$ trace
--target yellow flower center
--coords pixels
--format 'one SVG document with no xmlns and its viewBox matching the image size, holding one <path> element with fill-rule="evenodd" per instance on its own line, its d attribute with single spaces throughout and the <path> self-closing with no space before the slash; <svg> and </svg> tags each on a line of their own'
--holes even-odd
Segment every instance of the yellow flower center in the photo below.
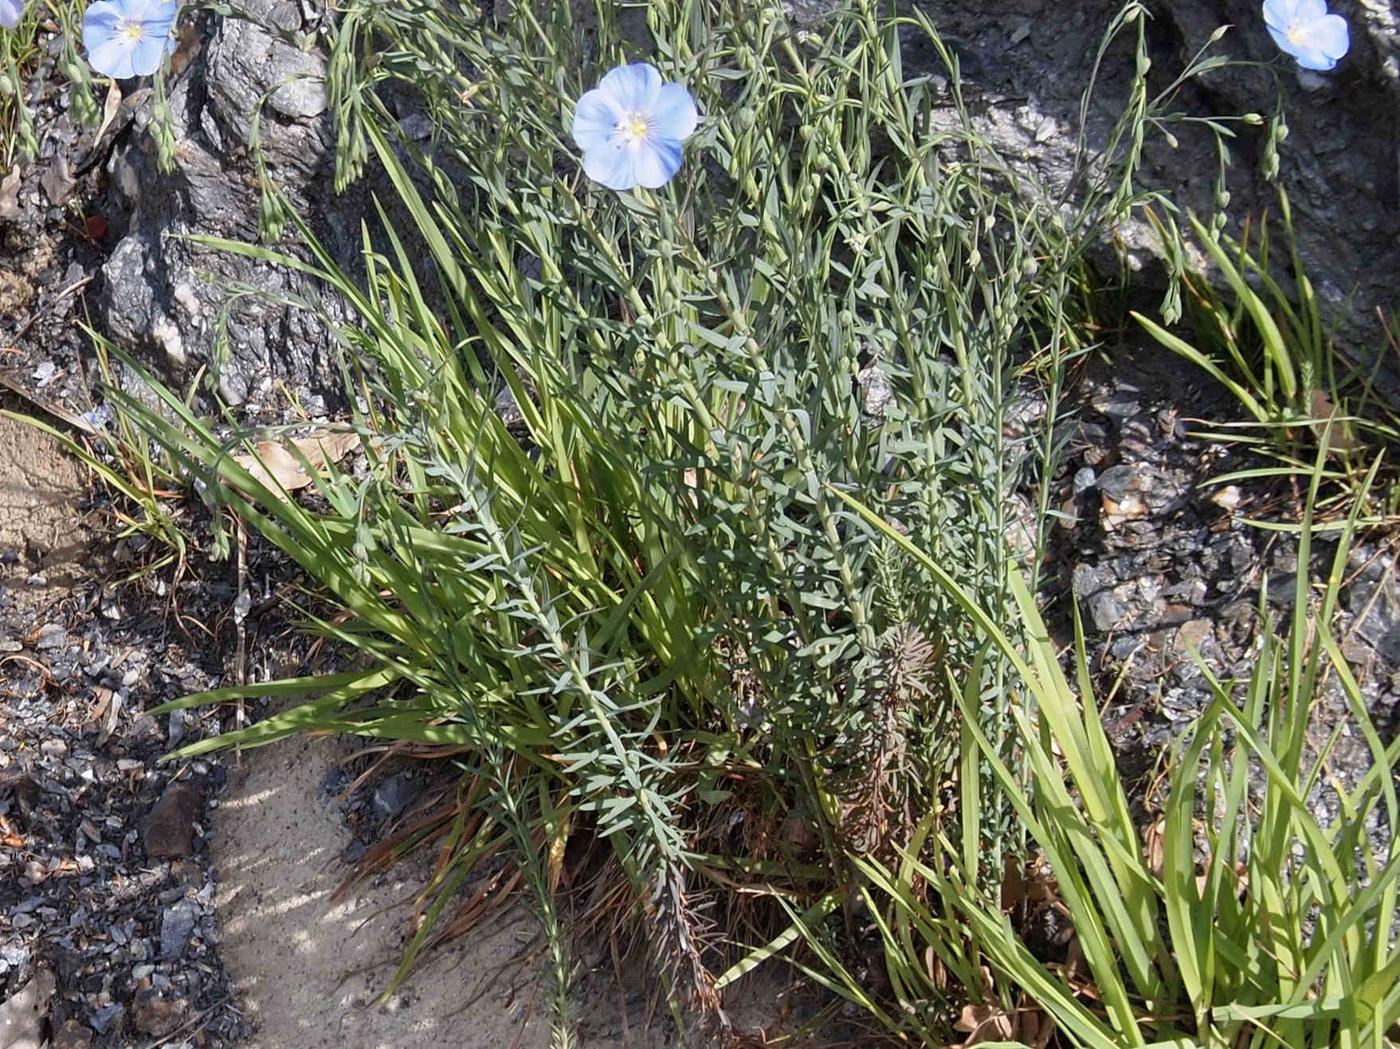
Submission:
<svg viewBox="0 0 1400 1049">
<path fill-rule="evenodd" d="M 1285 34 L 1291 43 L 1298 46 L 1303 46 L 1305 43 L 1305 33 L 1302 26 L 1296 22 L 1286 27 Z"/>
<path fill-rule="evenodd" d="M 145 34 L 143 25 L 137 21 L 126 21 L 120 27 L 119 32 L 124 36 L 132 43 L 136 43 L 141 41 Z"/>
<path fill-rule="evenodd" d="M 649 134 L 649 122 L 644 114 L 637 112 L 628 115 L 622 123 L 620 130 L 621 136 L 625 142 L 632 143 L 645 140 Z"/>
</svg>

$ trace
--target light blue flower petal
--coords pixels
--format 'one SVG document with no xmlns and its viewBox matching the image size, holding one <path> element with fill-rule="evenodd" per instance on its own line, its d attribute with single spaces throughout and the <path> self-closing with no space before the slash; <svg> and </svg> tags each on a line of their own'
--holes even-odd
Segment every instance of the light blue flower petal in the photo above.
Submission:
<svg viewBox="0 0 1400 1049">
<path fill-rule="evenodd" d="M 95 46 L 87 41 L 87 36 L 85 32 L 85 44 L 87 45 L 89 62 L 98 73 L 118 80 L 131 78 L 135 76 L 132 64 L 133 49 L 129 41 L 116 34 L 101 40 Z"/>
<path fill-rule="evenodd" d="M 178 10 L 178 0 L 118 0 L 128 18 L 145 23 L 173 20 Z"/>
<path fill-rule="evenodd" d="M 149 31 L 132 49 L 132 68 L 135 76 L 147 76 L 156 73 L 160 68 L 165 57 L 170 40 L 168 29 L 163 33 L 156 34 Z"/>
<path fill-rule="evenodd" d="M 1295 19 L 1300 22 L 1310 22 L 1324 17 L 1327 13 L 1326 0 L 1296 0 L 1294 5 Z"/>
<path fill-rule="evenodd" d="M 624 112 L 648 112 L 654 104 L 661 89 L 662 81 L 660 74 L 653 66 L 644 62 L 614 68 L 600 81 L 598 89 L 611 97 L 616 105 Z"/>
<path fill-rule="evenodd" d="M 1308 23 L 1304 28 L 1303 43 L 1306 48 L 1319 51 L 1331 59 L 1338 59 L 1347 54 L 1350 45 L 1349 30 L 1346 20 L 1339 15 L 1329 14 Z"/>
<path fill-rule="evenodd" d="M 24 11 L 24 0 L 0 0 L 0 25 L 8 29 L 15 29 L 18 25 Z"/>
<path fill-rule="evenodd" d="M 683 84 L 669 83 L 661 88 L 651 111 L 651 134 L 656 139 L 667 139 L 682 141 L 693 133 L 698 123 L 698 114 L 693 98 Z"/>
<path fill-rule="evenodd" d="M 647 188 L 655 189 L 669 181 L 679 170 L 682 160 L 682 150 L 680 141 L 672 139 L 661 139 L 640 144 L 635 151 L 634 169 L 637 183 Z"/>
<path fill-rule="evenodd" d="M 171 35 L 179 10 L 179 0 L 130 0 L 128 7 L 131 12 L 129 16 L 142 23 L 149 35 L 167 37 Z"/>
<path fill-rule="evenodd" d="M 633 150 L 613 145 L 609 145 L 586 152 L 584 156 L 584 169 L 589 178 L 610 189 L 621 190 L 633 188 L 638 184 L 633 162 Z"/>
<path fill-rule="evenodd" d="M 1311 48 L 1298 48 L 1294 54 L 1299 66 L 1303 69 L 1322 72 L 1329 71 L 1335 68 L 1338 61 L 1319 50 Z"/>
<path fill-rule="evenodd" d="M 1283 30 L 1296 19 L 1299 0 L 1265 0 L 1263 7 L 1263 16 L 1267 26 L 1272 29 Z"/>
<path fill-rule="evenodd" d="M 123 16 L 121 10 L 110 0 L 97 0 L 87 8 L 84 15 L 82 29 L 84 46 L 90 53 L 117 36 L 119 23 Z"/>
<path fill-rule="evenodd" d="M 618 108 L 609 94 L 599 89 L 595 89 L 584 94 L 576 105 L 572 129 L 573 140 L 586 152 L 603 147 L 611 141 L 618 123 L 623 118 L 623 111 Z"/>
<path fill-rule="evenodd" d="M 1296 55 L 1296 47 L 1289 39 L 1284 31 L 1271 25 L 1267 25 L 1266 28 L 1277 46 L 1285 53 L 1291 56 Z"/>
</svg>

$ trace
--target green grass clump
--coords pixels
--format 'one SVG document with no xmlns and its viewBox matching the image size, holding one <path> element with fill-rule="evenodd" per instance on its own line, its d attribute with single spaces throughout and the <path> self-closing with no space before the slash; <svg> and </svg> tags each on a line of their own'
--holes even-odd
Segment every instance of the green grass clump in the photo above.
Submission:
<svg viewBox="0 0 1400 1049">
<path fill-rule="evenodd" d="M 1000 789 L 1015 807 L 1050 871 L 1031 886 L 1069 918 L 1073 932 L 1064 960 L 1048 961 L 1031 950 L 1007 913 L 1033 893 L 1009 900 L 979 892 L 970 859 L 975 844 L 945 835 L 930 819 L 927 836 L 896 865 L 858 860 L 869 880 L 866 899 L 879 919 L 892 981 L 906 1001 L 933 995 L 930 953 L 975 992 L 970 1018 L 1021 1038 L 1047 1020 L 1064 1046 L 1295 1049 L 1392 1045 L 1400 1009 L 1400 946 L 1395 942 L 1400 858 L 1394 847 L 1400 740 L 1384 743 L 1369 718 L 1366 702 L 1332 632 L 1359 501 L 1337 546 L 1325 587 L 1316 595 L 1305 572 L 1298 573 L 1291 621 L 1281 633 L 1265 623 L 1253 673 L 1246 682 L 1218 682 L 1202 664 L 1215 697 L 1172 759 L 1161 819 L 1140 824 L 1133 816 L 1096 706 L 1082 640 L 1076 655 L 1078 693 L 1065 677 L 1029 592 L 1016 590 L 1030 645 L 1016 646 L 933 559 L 862 507 L 868 521 L 918 561 L 942 588 L 962 601 L 989 642 L 1014 663 L 1022 698 L 1015 710 L 1017 742 L 1032 770 L 1027 791 L 971 717 L 964 724 L 982 754 L 997 766 Z M 1343 772 L 1331 763 L 1337 742 L 1347 730 L 1359 734 L 1370 754 L 1371 767 Z M 1300 533 L 1299 564 L 1308 565 L 1314 521 L 1309 508 Z M 973 674 L 964 693 L 965 717 L 981 684 Z M 1339 696 L 1340 711 L 1319 707 L 1329 687 Z M 1314 505 L 1324 470 L 1318 459 L 1308 505 Z M 834 979 L 849 988 L 851 975 L 833 966 Z M 1330 820 L 1316 816 L 1321 802 L 1336 814 Z M 995 977 L 977 981 L 979 962 Z"/>
<path fill-rule="evenodd" d="M 1330 455 L 1324 470 L 1325 485 L 1318 512 L 1344 518 L 1366 483 L 1370 458 L 1375 452 L 1400 445 L 1400 418 L 1375 386 L 1375 376 L 1393 354 L 1378 349 L 1358 364 L 1348 364 L 1334 345 L 1320 302 L 1298 252 L 1287 194 L 1279 189 L 1280 223 L 1287 248 L 1286 275 L 1279 269 L 1267 214 L 1236 241 L 1192 218 L 1190 229 L 1210 268 L 1208 273 L 1182 273 L 1194 342 L 1138 313 L 1132 317 L 1160 344 L 1203 370 L 1229 392 L 1246 416 L 1242 425 L 1212 433 L 1217 440 L 1253 447 L 1277 464 L 1218 478 L 1220 485 L 1247 478 L 1308 476 L 1321 434 L 1328 432 Z M 1400 489 L 1388 467 L 1380 484 L 1365 487 L 1375 497 L 1367 517 L 1373 524 L 1400 512 Z M 1165 242 L 1182 245 L 1182 236 L 1173 222 L 1157 222 Z M 1395 344 L 1388 330 L 1377 330 L 1389 343 L 1392 352 Z"/>
</svg>

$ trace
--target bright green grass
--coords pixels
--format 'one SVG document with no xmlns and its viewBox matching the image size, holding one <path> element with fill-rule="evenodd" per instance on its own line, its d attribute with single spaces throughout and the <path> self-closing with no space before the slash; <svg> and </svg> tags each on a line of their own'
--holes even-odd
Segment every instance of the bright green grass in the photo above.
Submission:
<svg viewBox="0 0 1400 1049">
<path fill-rule="evenodd" d="M 1016 589 L 1030 644 L 1015 644 L 938 563 L 861 506 L 869 523 L 923 565 L 938 587 L 958 598 L 991 644 L 1013 662 L 1023 692 L 1015 713 L 1019 746 L 1031 768 L 1030 789 L 995 757 L 996 750 L 970 717 L 963 730 L 998 768 L 999 789 L 1012 802 L 1049 865 L 1083 960 L 1078 977 L 1035 958 L 1003 912 L 999 897 L 977 891 L 974 843 L 946 833 L 931 814 L 919 844 L 893 866 L 862 859 L 870 908 L 880 915 L 891 979 L 904 1004 L 934 995 L 926 959 L 930 950 L 987 1005 L 1012 1018 L 1031 1008 L 1051 1019 L 1064 1045 L 1127 1049 L 1141 1046 L 1214 1049 L 1345 1049 L 1389 1046 L 1400 1015 L 1400 946 L 1396 942 L 1400 857 L 1392 843 L 1376 848 L 1373 832 L 1388 842 L 1400 817 L 1396 794 L 1400 740 L 1382 741 L 1368 715 L 1365 700 L 1332 633 L 1352 534 L 1364 499 L 1358 499 L 1320 590 L 1300 571 L 1290 621 L 1277 630 L 1264 619 L 1254 673 L 1244 682 L 1218 682 L 1205 667 L 1215 698 L 1171 760 L 1162 821 L 1154 827 L 1134 821 L 1098 712 L 1082 641 L 1076 653 L 1077 689 L 1066 679 L 1030 594 Z M 1340 735 L 1359 732 L 1373 760 L 1368 769 L 1337 769 L 1330 760 Z M 1299 536 L 1299 564 L 1310 563 L 1313 506 L 1323 477 L 1324 439 Z M 1317 716 L 1323 690 L 1338 692 L 1350 720 Z M 862 993 L 844 967 L 829 964 L 830 976 L 854 999 Z M 970 715 L 981 683 L 976 673 L 967 678 L 963 711 Z M 1319 799 L 1338 815 L 1325 823 L 1315 815 Z M 995 976 L 989 984 L 980 977 L 980 963 Z"/>
</svg>

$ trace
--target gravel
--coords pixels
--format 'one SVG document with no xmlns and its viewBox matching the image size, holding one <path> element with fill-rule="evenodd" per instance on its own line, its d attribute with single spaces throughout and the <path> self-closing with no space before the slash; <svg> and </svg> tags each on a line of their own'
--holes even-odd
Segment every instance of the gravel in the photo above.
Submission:
<svg viewBox="0 0 1400 1049">
<path fill-rule="evenodd" d="M 47 1016 L 55 1045 L 126 1046 L 174 1029 L 174 1017 L 199 1017 L 188 1033 L 201 1046 L 231 1045 L 246 1025 L 230 1004 L 230 983 L 219 959 L 206 828 L 211 798 L 202 785 L 222 782 L 222 765 L 212 761 L 160 764 L 166 740 L 156 720 L 144 712 L 150 705 L 217 682 L 218 653 L 204 665 L 157 610 L 141 607 L 142 592 L 132 587 L 107 593 L 120 617 L 92 616 L 106 588 L 93 579 L 68 592 L 36 598 L 0 585 L 0 634 L 22 645 L 0 668 L 0 1001 L 4 1001 L 43 971 L 53 971 L 57 984 Z M 194 727 L 201 736 L 222 726 L 217 712 Z"/>
<path fill-rule="evenodd" d="M 1255 528 L 1245 518 L 1297 515 L 1299 492 L 1283 483 L 1219 484 L 1213 479 L 1263 462 L 1196 435 L 1239 416 L 1223 393 L 1192 376 L 1154 347 L 1117 352 L 1109 365 L 1092 370 L 1079 387 L 1062 435 L 1066 453 L 1053 484 L 1063 515 L 1050 538 L 1047 594 L 1052 624 L 1065 644 L 1072 638 L 1071 604 L 1082 612 L 1091 662 L 1103 695 L 1114 689 L 1106 724 L 1128 775 L 1153 770 L 1163 747 L 1189 731 L 1212 698 L 1208 683 L 1191 654 L 1193 649 L 1221 679 L 1246 679 L 1253 669 L 1261 589 L 1267 585 L 1271 616 L 1289 615 L 1298 567 L 1296 542 L 1287 535 Z M 1350 555 L 1337 635 L 1359 681 L 1371 715 L 1383 732 L 1394 734 L 1400 701 L 1400 603 L 1393 536 L 1362 536 Z M 1334 687 L 1318 701 L 1313 715 L 1324 730 L 1351 719 Z M 1357 772 L 1371 762 L 1353 729 L 1344 734 L 1334 764 Z M 1324 578 L 1336 547 L 1317 538 L 1310 576 Z"/>
</svg>

